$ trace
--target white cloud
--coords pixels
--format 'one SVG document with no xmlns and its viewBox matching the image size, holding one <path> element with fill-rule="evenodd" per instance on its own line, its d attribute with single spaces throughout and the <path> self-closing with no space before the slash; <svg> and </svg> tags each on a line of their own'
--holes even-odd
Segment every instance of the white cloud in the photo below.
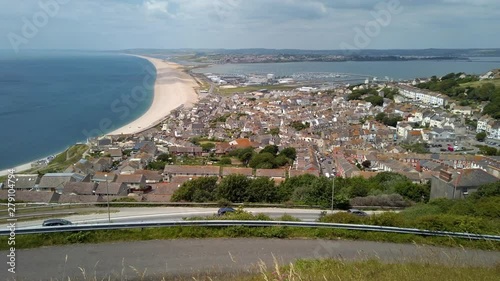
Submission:
<svg viewBox="0 0 500 281">
<path fill-rule="evenodd" d="M 156 0 L 148 0 L 144 2 L 144 8 L 146 9 L 147 13 L 154 15 L 161 15 L 170 17 L 172 16 L 170 12 L 169 11 L 169 3 L 168 1 Z"/>
</svg>

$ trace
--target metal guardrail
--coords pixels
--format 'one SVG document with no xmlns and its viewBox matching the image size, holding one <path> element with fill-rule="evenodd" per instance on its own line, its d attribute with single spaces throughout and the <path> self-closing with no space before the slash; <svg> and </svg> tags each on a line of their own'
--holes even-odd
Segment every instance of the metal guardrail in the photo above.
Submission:
<svg viewBox="0 0 500 281">
<path fill-rule="evenodd" d="M 114 205 L 119 207 L 128 206 L 134 207 L 141 206 L 175 207 L 211 207 L 216 208 L 220 207 L 220 203 L 204 203 L 182 202 L 108 202 L 112 208 Z M 23 203 L 19 203 L 19 205 L 26 204 L 26 207 L 21 208 L 17 208 L 17 210 L 22 211 L 49 209 L 59 208 L 86 207 L 102 207 L 103 205 L 107 205 L 107 202 L 93 202 L 91 203 L 59 203 L 43 204 Z M 232 206 L 242 206 L 246 208 L 275 208 L 298 209 L 312 209 L 323 210 L 323 207 L 314 205 L 311 206 L 307 205 L 298 205 L 276 204 L 254 203 L 233 203 Z M 404 207 L 374 206 L 351 206 L 355 209 L 369 209 L 392 210 L 397 210 L 404 209 Z M 27 207 L 30 205 L 37 205 L 32 207 Z M 0 204 L 3 205 L 7 206 L 7 204 Z"/>
<path fill-rule="evenodd" d="M 297 227 L 326 228 L 363 231 L 382 232 L 428 236 L 436 236 L 477 240 L 484 240 L 500 242 L 500 236 L 440 231 L 435 231 L 406 228 L 366 225 L 328 223 L 308 222 L 270 221 L 243 221 L 221 220 L 211 220 L 209 221 L 181 221 L 159 222 L 142 222 L 120 223 L 82 225 L 59 226 L 28 228 L 22 228 L 14 230 L 16 234 L 36 234 L 60 232 L 95 231 L 96 230 L 115 230 L 122 229 L 145 228 L 170 227 L 187 226 L 216 227 L 229 227 L 234 226 L 257 227 L 274 227 L 278 226 Z M 11 230 L 0 230 L 0 236 L 6 236 L 11 234 Z"/>
</svg>

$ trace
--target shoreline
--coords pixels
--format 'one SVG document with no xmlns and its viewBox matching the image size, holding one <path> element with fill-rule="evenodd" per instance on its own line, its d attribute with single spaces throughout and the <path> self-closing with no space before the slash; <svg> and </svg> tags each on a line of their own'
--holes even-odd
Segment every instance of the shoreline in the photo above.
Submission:
<svg viewBox="0 0 500 281">
<path fill-rule="evenodd" d="M 172 62 L 165 61 L 161 59 L 138 55 L 132 55 L 147 60 L 156 68 L 156 78 L 153 93 L 153 101 L 150 107 L 142 116 L 127 124 L 106 134 L 107 136 L 120 135 L 128 135 L 140 133 L 155 126 L 163 120 L 175 109 L 181 106 L 189 107 L 195 104 L 198 100 L 198 95 L 195 90 L 198 85 L 195 79 L 190 75 L 182 71 L 180 65 Z"/>
<path fill-rule="evenodd" d="M 109 136 L 116 135 L 129 135 L 142 132 L 155 126 L 167 117 L 171 111 L 181 106 L 191 106 L 198 101 L 198 95 L 195 90 L 198 85 L 194 78 L 181 70 L 181 65 L 160 59 L 137 55 L 131 55 L 133 56 L 148 60 L 155 68 L 157 72 L 153 92 L 153 102 L 147 111 L 138 118 L 123 126 L 110 132 L 105 134 Z M 14 169 L 16 174 L 22 172 L 32 169 L 32 164 L 45 159 L 51 156 L 56 156 L 63 152 L 63 151 L 37 159 L 0 171 L 0 176 L 8 175 L 10 169 Z"/>
</svg>

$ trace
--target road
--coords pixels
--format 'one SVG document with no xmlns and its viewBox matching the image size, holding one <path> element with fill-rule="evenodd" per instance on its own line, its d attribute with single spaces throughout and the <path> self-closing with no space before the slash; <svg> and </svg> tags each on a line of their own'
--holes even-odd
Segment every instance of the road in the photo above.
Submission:
<svg viewBox="0 0 500 281">
<path fill-rule="evenodd" d="M 147 207 L 145 208 L 113 208 L 110 214 L 112 222 L 136 222 L 171 221 L 179 221 L 191 217 L 204 217 L 213 215 L 217 213 L 217 208 L 174 207 Z M 245 210 L 255 214 L 261 213 L 268 215 L 272 218 L 277 218 L 285 214 L 291 215 L 303 221 L 314 221 L 318 219 L 322 210 L 293 209 L 271 208 L 249 208 Z M 108 215 L 105 208 L 101 208 L 99 213 L 80 215 L 69 215 L 64 214 L 59 217 L 69 220 L 74 223 L 79 224 L 104 223 L 108 223 Z M 44 219 L 38 219 L 16 223 L 18 228 L 29 227 L 40 227 Z M 378 213 L 381 211 L 368 211 L 369 214 Z M 0 227 L 5 228 L 8 224 L 2 223 Z M 68 211 L 60 211 L 63 213 Z"/>
<path fill-rule="evenodd" d="M 493 252 L 401 244 L 354 241 L 347 241 L 252 239 L 198 239 L 196 240 L 176 240 L 110 243 L 95 245 L 74 245 L 22 250 L 17 251 L 17 280 L 48 280 L 52 278 L 59 280 L 81 280 L 83 270 L 87 275 L 86 280 L 115 280 L 144 280 L 137 277 L 143 273 L 153 280 L 162 280 L 157 276 L 194 276 L 198 273 L 210 272 L 210 274 L 255 271 L 260 260 L 271 266 L 275 256 L 280 263 L 288 263 L 301 258 L 341 258 L 346 260 L 378 258 L 385 262 L 417 261 L 428 263 L 485 266 L 494 266 L 500 264 L 500 256 L 498 252 Z M 2 251 L 0 264 L 5 268 L 7 252 Z"/>
</svg>

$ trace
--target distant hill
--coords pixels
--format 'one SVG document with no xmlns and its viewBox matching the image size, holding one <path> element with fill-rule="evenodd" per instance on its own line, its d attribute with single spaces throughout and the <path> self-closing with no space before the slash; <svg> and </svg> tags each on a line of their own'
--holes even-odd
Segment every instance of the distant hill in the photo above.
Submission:
<svg viewBox="0 0 500 281">
<path fill-rule="evenodd" d="M 365 56 L 405 56 L 428 57 L 459 57 L 463 58 L 472 57 L 500 57 L 500 48 L 468 49 L 395 49 L 379 50 L 372 49 L 350 50 L 311 50 L 289 49 L 273 49 L 255 48 L 253 49 L 136 49 L 122 50 L 121 52 L 136 54 L 146 54 L 146 53 L 171 55 L 176 54 L 186 54 L 209 55 L 219 54 L 224 55 L 277 55 L 281 54 L 298 55 L 345 55 L 348 51 L 350 55 Z"/>
</svg>

